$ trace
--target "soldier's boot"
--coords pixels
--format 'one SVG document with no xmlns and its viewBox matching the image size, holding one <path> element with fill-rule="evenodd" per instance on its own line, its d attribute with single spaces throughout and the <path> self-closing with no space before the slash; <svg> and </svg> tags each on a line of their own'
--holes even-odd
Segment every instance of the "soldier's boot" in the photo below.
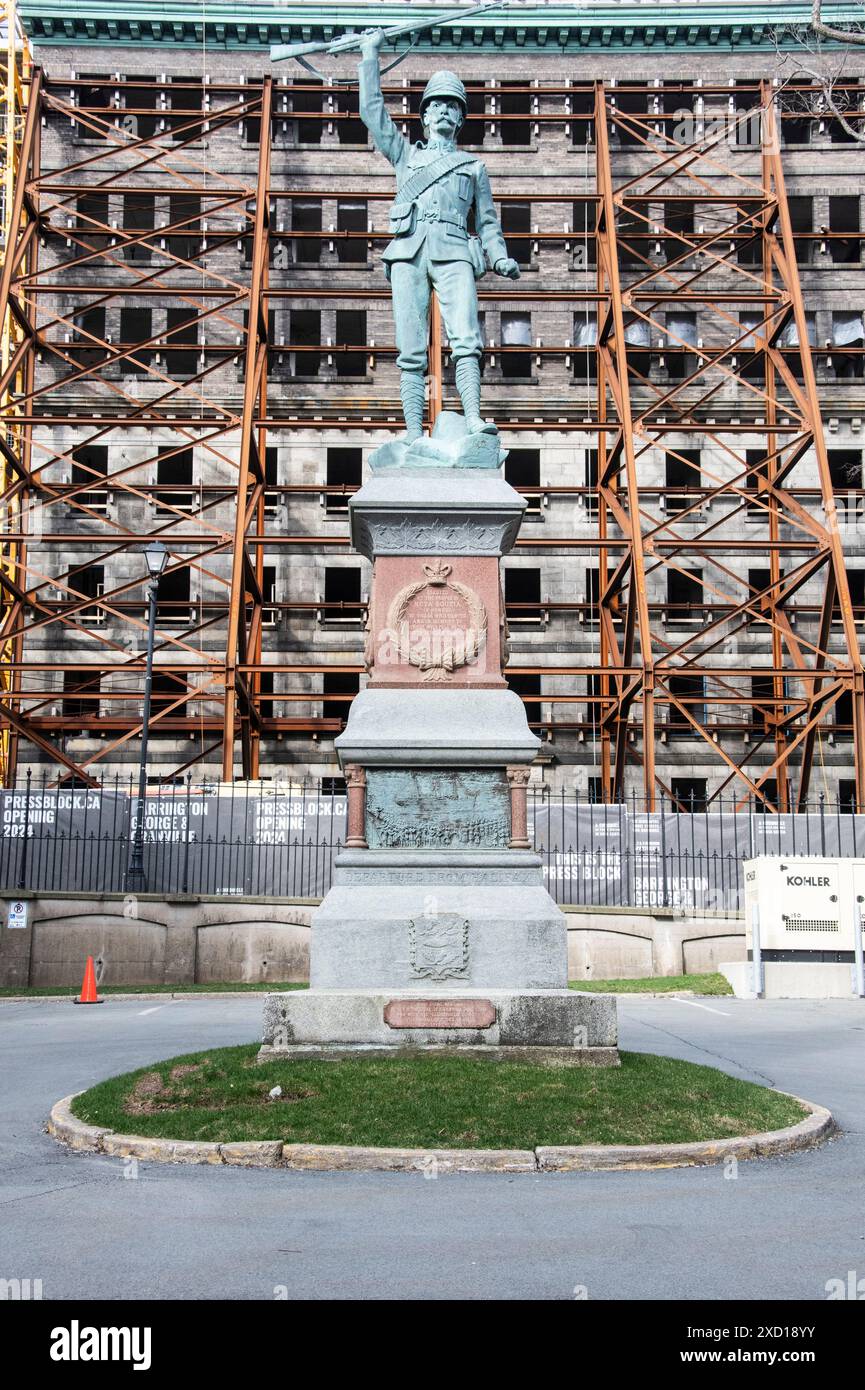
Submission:
<svg viewBox="0 0 865 1390">
<path fill-rule="evenodd" d="M 479 358 L 471 356 L 458 358 L 455 368 L 456 385 L 462 403 L 467 429 L 470 434 L 483 433 L 497 434 L 495 423 L 484 421 L 480 414 L 481 369 Z"/>
<path fill-rule="evenodd" d="M 425 394 L 425 380 L 423 372 L 402 370 L 400 377 L 400 393 L 406 429 L 403 442 L 411 443 L 422 437 Z"/>
</svg>

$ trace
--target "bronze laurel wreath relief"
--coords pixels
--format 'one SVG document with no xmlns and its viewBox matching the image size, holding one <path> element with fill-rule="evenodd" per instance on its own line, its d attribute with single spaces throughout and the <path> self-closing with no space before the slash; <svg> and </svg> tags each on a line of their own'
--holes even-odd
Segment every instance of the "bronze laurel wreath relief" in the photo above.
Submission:
<svg viewBox="0 0 865 1390">
<path fill-rule="evenodd" d="M 435 683 L 446 682 L 458 668 L 475 662 L 486 644 L 487 614 L 482 600 L 470 587 L 448 578 L 453 567 L 438 559 L 433 563 L 422 566 L 426 579 L 406 586 L 395 595 L 388 610 L 387 625 L 397 645 L 398 659 L 422 671 L 424 682 Z M 408 613 L 412 601 L 426 589 L 451 590 L 465 605 L 466 621 L 463 625 L 419 627 L 412 628 Z"/>
</svg>

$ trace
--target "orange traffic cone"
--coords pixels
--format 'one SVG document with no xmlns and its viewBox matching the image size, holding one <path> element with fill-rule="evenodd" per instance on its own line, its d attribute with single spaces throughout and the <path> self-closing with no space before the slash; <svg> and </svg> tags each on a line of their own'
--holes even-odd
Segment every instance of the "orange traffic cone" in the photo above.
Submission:
<svg viewBox="0 0 865 1390">
<path fill-rule="evenodd" d="M 92 956 L 88 956 L 85 969 L 80 996 L 72 1001 L 77 1004 L 96 1004 L 104 1002 L 97 994 L 94 960 Z"/>
</svg>

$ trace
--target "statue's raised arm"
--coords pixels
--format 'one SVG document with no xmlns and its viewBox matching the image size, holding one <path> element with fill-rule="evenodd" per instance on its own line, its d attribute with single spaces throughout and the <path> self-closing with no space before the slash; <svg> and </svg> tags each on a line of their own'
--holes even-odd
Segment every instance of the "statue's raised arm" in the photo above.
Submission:
<svg viewBox="0 0 865 1390">
<path fill-rule="evenodd" d="M 384 37 L 384 30 L 375 30 L 361 36 L 361 59 L 358 70 L 359 78 L 359 108 L 361 117 L 370 132 L 376 148 L 396 167 L 409 156 L 409 142 L 399 131 L 386 109 L 380 83 L 379 54 Z"/>
<path fill-rule="evenodd" d="M 396 170 L 397 192 L 389 216 L 393 237 L 382 255 L 391 286 L 400 374 L 400 391 L 406 427 L 401 458 L 422 435 L 431 294 L 437 295 L 447 335 L 468 436 L 497 436 L 496 426 L 480 415 L 480 386 L 483 343 L 480 331 L 476 282 L 489 267 L 502 276 L 517 279 L 520 267 L 507 253 L 484 164 L 472 154 L 460 152 L 455 141 L 468 111 L 466 90 L 458 75 L 445 69 L 434 72 L 421 97 L 420 113 L 425 139 L 413 146 L 399 131 L 386 109 L 380 85 L 379 54 L 384 32 L 371 30 L 360 36 L 360 114 L 376 146 Z M 496 439 L 493 447 L 459 448 L 452 454 L 462 467 L 471 458 L 474 466 L 497 466 L 499 455 Z M 421 463 L 426 453 L 422 448 L 404 461 Z"/>
</svg>

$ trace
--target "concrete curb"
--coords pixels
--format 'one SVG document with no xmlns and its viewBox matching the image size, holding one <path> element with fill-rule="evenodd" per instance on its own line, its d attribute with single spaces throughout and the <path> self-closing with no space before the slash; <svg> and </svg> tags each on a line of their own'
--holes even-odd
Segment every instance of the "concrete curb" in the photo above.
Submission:
<svg viewBox="0 0 865 1390">
<path fill-rule="evenodd" d="M 176 991 L 105 994 L 103 998 L 105 1002 L 118 1001 L 180 1000 L 238 998 L 256 997 L 262 994 L 285 991 L 283 985 L 279 991 L 275 986 L 268 985 L 264 988 L 253 990 L 188 991 L 180 989 Z M 599 991 L 597 996 L 621 999 L 692 998 L 697 999 L 736 1000 L 734 993 L 726 995 L 706 995 L 690 990 L 642 992 Z M 76 986 L 69 986 L 69 994 L 21 995 L 0 996 L 0 1005 L 7 1003 L 56 1003 L 75 996 Z M 577 994 L 594 993 L 583 989 L 571 991 Z"/>
<path fill-rule="evenodd" d="M 785 1129 L 738 1137 L 681 1144 L 631 1146 L 552 1146 L 536 1148 L 535 1153 L 540 1171 L 594 1171 L 606 1169 L 641 1169 L 716 1164 L 732 1158 L 738 1160 L 775 1157 L 819 1146 L 838 1130 L 830 1110 L 788 1093 L 778 1092 L 796 1100 L 810 1112 L 802 1121 Z"/>
<path fill-rule="evenodd" d="M 47 1127 L 50 1134 L 61 1143 L 76 1151 L 102 1153 L 104 1136 L 111 1134 L 111 1130 L 88 1125 L 77 1119 L 71 1112 L 71 1104 L 77 1092 L 55 1103 L 51 1111 Z"/>
<path fill-rule="evenodd" d="M 128 993 L 106 994 L 101 997 L 102 1002 L 146 1001 L 159 1000 L 181 1000 L 237 998 L 254 998 L 274 992 L 274 987 L 269 985 L 263 988 L 254 990 L 184 991 L 155 991 L 139 993 Z M 68 998 L 76 998 L 75 990 L 80 987 L 70 986 L 69 994 L 4 996 L 0 995 L 0 1005 L 7 1003 L 55 1003 L 62 1002 Z"/>
<path fill-rule="evenodd" d="M 283 1166 L 295 1170 L 318 1171 L 422 1171 L 434 1173 L 464 1171 L 504 1171 L 508 1172 L 537 1171 L 536 1155 L 530 1150 L 435 1150 L 296 1144 L 285 1144 L 283 1148 Z"/>
<path fill-rule="evenodd" d="M 55 1103 L 50 1115 L 47 1132 L 71 1150 L 163 1163 L 282 1168 L 298 1171 L 419 1171 L 436 1174 L 452 1172 L 529 1172 L 627 1170 L 718 1164 L 732 1158 L 739 1160 L 774 1157 L 818 1147 L 838 1130 L 830 1110 L 791 1095 L 810 1112 L 805 1119 L 786 1129 L 747 1136 L 679 1144 L 631 1146 L 541 1146 L 531 1150 L 435 1150 L 281 1143 L 273 1140 L 229 1143 L 195 1142 L 120 1134 L 83 1123 L 71 1113 L 73 1094 Z"/>
<path fill-rule="evenodd" d="M 693 990 L 686 989 L 670 991 L 595 991 L 579 989 L 571 992 L 578 993 L 595 993 L 597 997 L 607 997 L 628 1000 L 655 999 L 675 999 L 679 998 L 690 999 L 735 1000 L 735 994 L 703 994 Z"/>
</svg>

